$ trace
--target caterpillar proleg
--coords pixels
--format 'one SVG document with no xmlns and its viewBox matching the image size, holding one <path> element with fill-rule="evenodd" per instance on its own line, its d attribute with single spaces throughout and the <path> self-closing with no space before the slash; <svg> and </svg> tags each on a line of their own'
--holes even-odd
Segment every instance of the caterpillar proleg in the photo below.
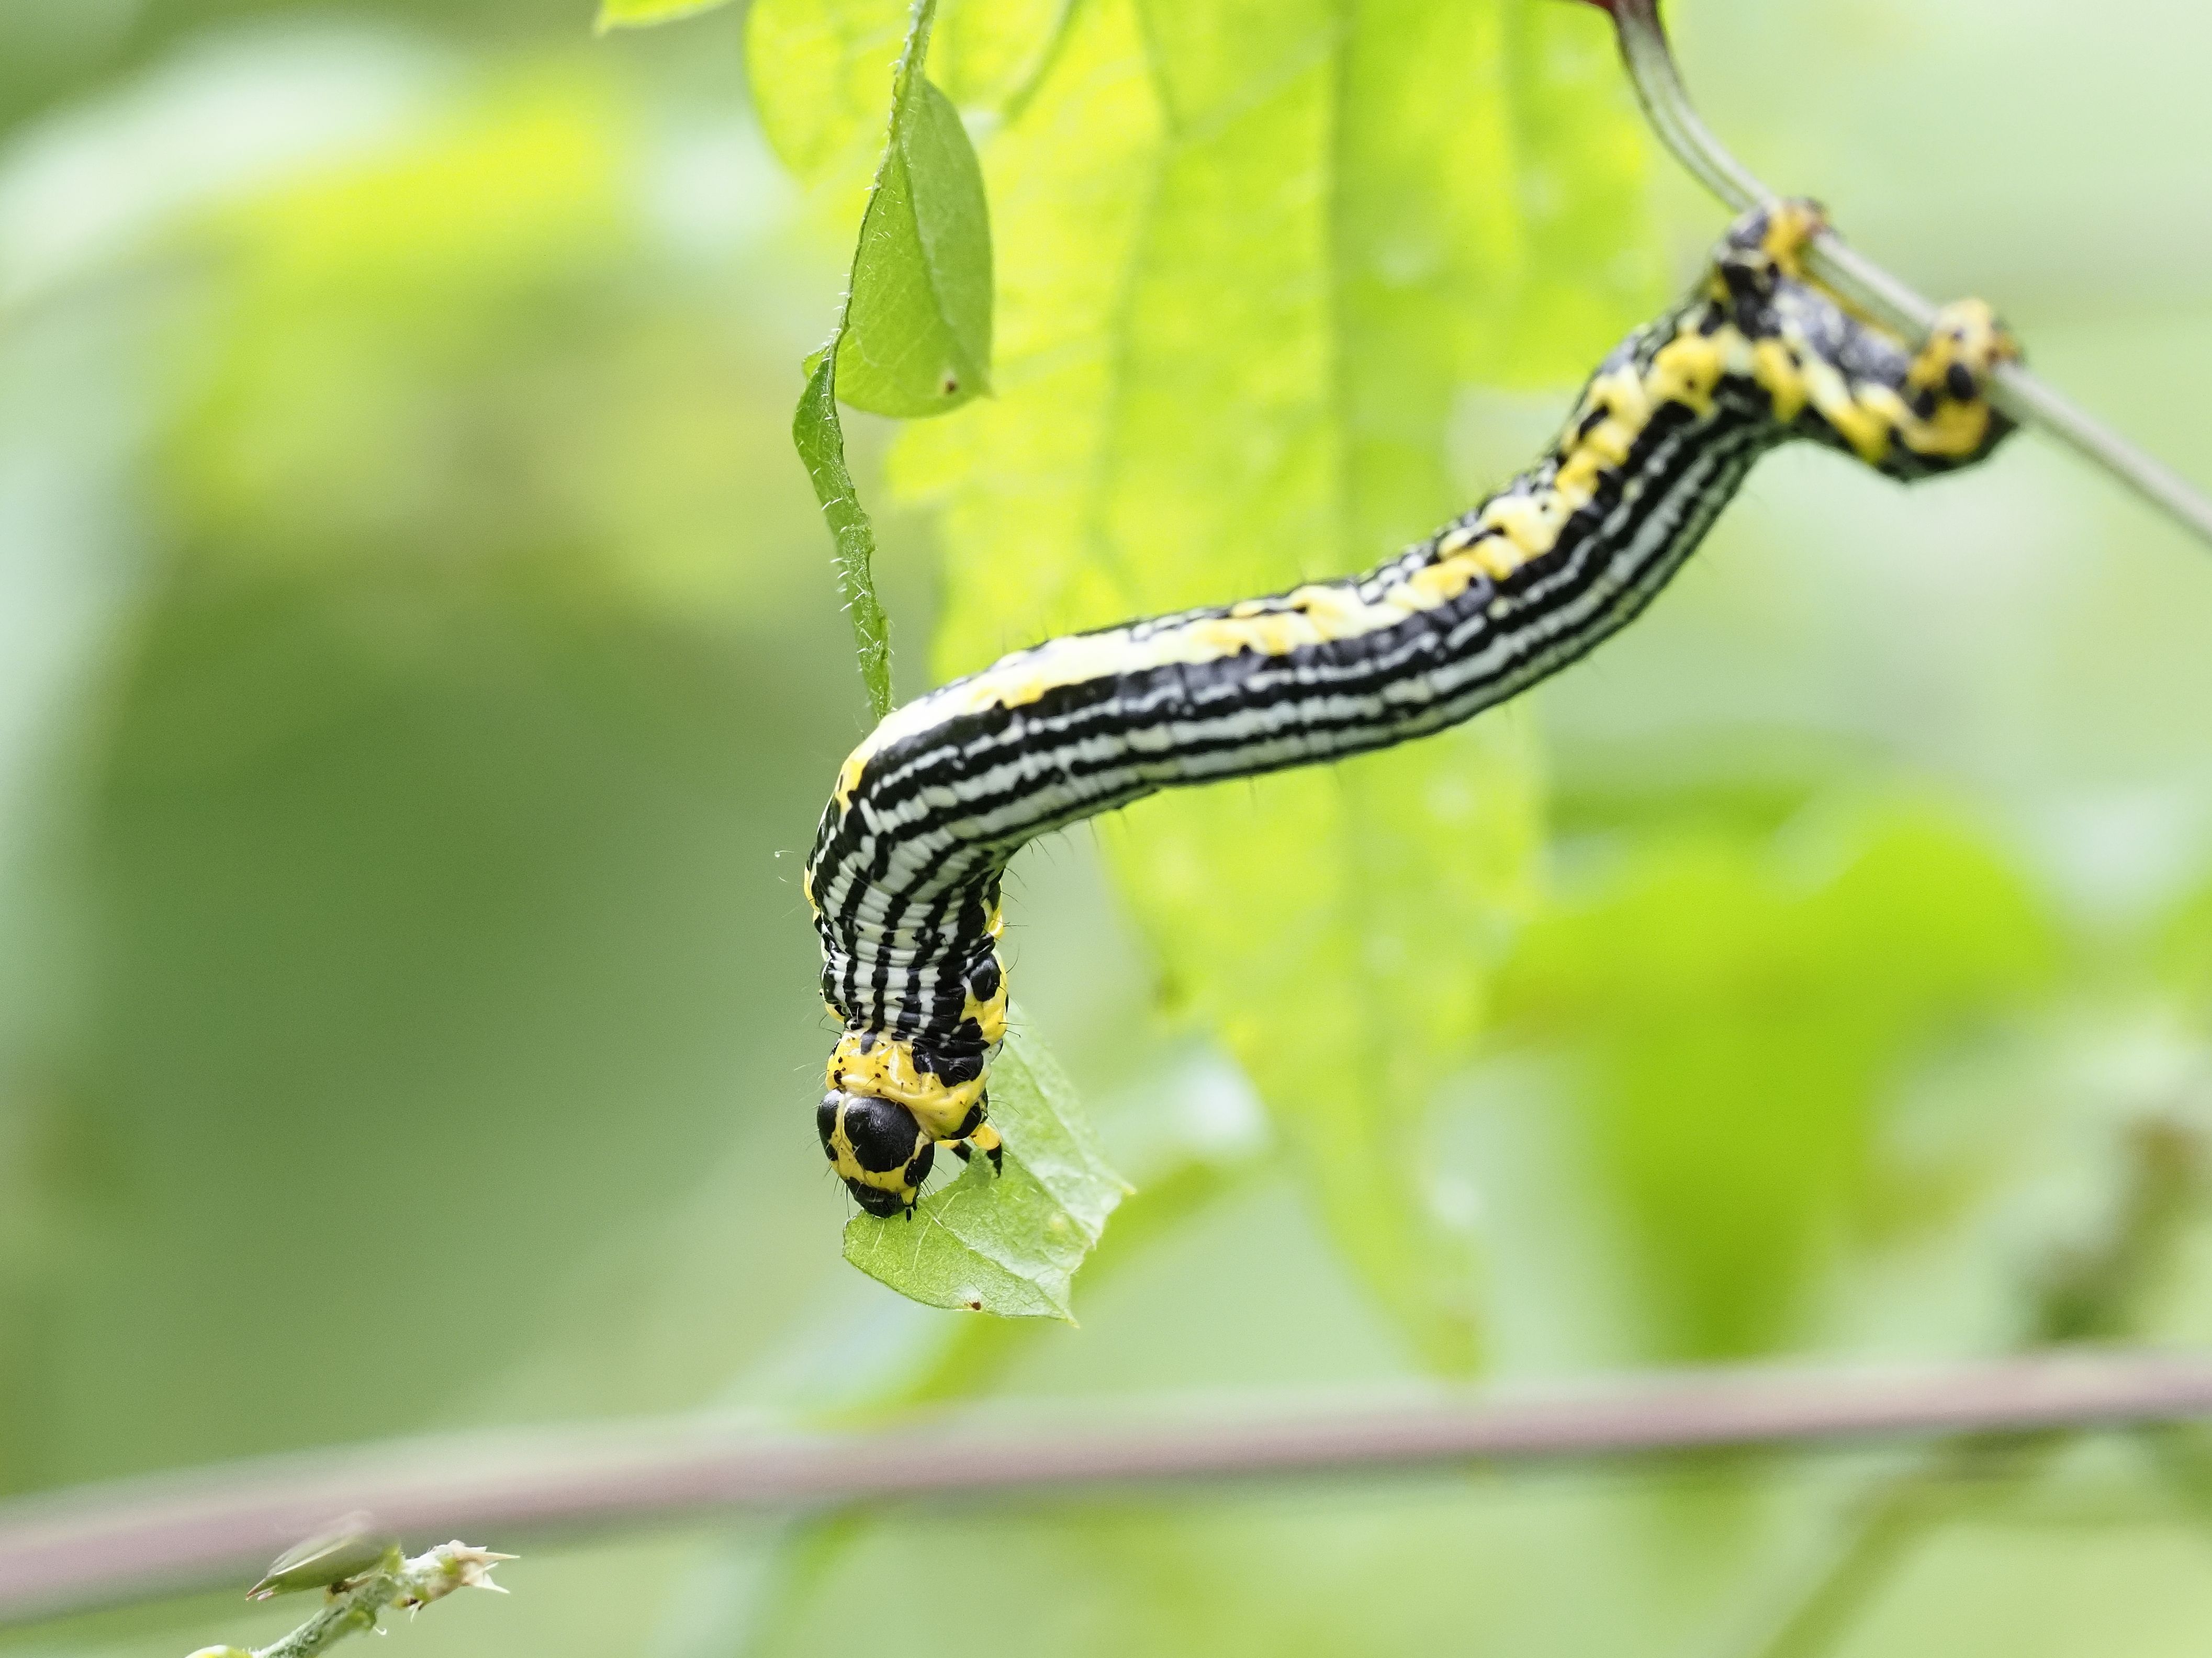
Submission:
<svg viewBox="0 0 2212 1658">
<path fill-rule="evenodd" d="M 826 1156 L 864 1210 L 881 1216 L 912 1211 L 939 1141 L 1000 1159 L 1000 1139 L 988 1123 L 988 1069 L 1007 1025 L 999 889 L 1010 857 L 1029 840 L 1160 790 L 1319 762 L 1423 737 L 1504 701 L 1579 657 L 1637 616 L 1693 550 L 1761 453 L 1789 440 L 1811 439 L 1906 482 L 1980 460 L 2011 430 L 1983 396 L 1991 365 L 2016 355 L 2010 338 L 1978 301 L 1952 305 L 1918 350 L 1852 314 L 1804 273 L 1801 254 L 1823 223 L 1817 206 L 1796 201 L 1752 211 L 1734 224 L 1693 294 L 1621 343 L 1598 367 L 1557 440 L 1534 466 L 1439 532 L 1363 574 L 1045 641 L 894 710 L 843 763 L 808 863 L 806 888 L 823 951 L 823 996 L 844 1029 L 829 1063 L 817 1124 Z"/>
</svg>

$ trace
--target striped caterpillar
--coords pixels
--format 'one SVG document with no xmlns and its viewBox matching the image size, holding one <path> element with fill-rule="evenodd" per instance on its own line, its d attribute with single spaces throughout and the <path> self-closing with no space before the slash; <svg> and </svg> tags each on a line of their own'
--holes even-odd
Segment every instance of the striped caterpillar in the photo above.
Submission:
<svg viewBox="0 0 2212 1658">
<path fill-rule="evenodd" d="M 1428 735 L 1504 701 L 1582 655 L 1637 616 L 1693 550 L 1759 455 L 1787 440 L 1812 439 L 1906 482 L 1984 459 L 2011 428 L 1983 398 L 1987 371 L 2016 348 L 1980 301 L 1951 305 L 1918 351 L 1850 313 L 1805 274 L 1801 255 L 1825 222 L 1812 203 L 1758 209 L 1735 222 L 1693 294 L 1619 345 L 1598 367 L 1552 450 L 1480 507 L 1370 572 L 1270 596 L 1046 641 L 890 713 L 844 763 L 811 851 L 805 887 L 823 950 L 823 995 L 844 1029 L 830 1060 L 817 1127 L 828 1159 L 866 1212 L 910 1215 L 939 1142 L 1000 1162 L 1000 1139 L 986 1121 L 988 1069 L 1007 1027 L 1000 889 L 1009 859 L 1027 841 L 1161 790 L 1334 759 Z"/>
</svg>

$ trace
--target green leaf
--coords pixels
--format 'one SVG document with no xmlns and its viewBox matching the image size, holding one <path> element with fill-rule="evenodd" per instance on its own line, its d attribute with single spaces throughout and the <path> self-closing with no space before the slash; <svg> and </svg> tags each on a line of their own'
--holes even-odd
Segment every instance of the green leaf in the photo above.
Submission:
<svg viewBox="0 0 2212 1658">
<path fill-rule="evenodd" d="M 764 135 L 780 159 L 804 182 L 816 185 L 846 167 L 868 178 L 880 163 L 885 133 L 886 86 L 884 66 L 898 58 L 911 21 L 909 0 L 756 0 L 747 19 L 746 52 L 753 103 Z"/>
<path fill-rule="evenodd" d="M 1280 588 L 1310 574 L 1361 568 L 1432 527 L 1528 457 L 1495 456 L 1481 477 L 1455 480 L 1446 469 L 1445 428 L 1470 386 L 1577 380 L 1656 301 L 1639 131 L 1601 28 L 1572 9 L 1498 0 L 1381 0 L 1349 9 L 1318 0 L 1097 0 L 1078 8 L 1041 81 L 986 156 L 1001 273 L 994 398 L 903 434 L 892 466 L 906 494 L 943 502 L 949 588 L 938 666 L 957 673 L 1042 636 Z M 1347 765 L 1152 800 L 1115 820 L 1103 841 L 1173 993 L 1218 1031 L 1254 1077 L 1337 1242 L 1430 1364 L 1460 1370 L 1477 1361 L 1479 1288 L 1468 1229 L 1425 1142 L 1429 1101 L 1482 1029 L 1486 968 L 1526 902 L 1539 835 L 1540 774 L 1522 717 L 1508 712 L 1446 737 Z"/>
<path fill-rule="evenodd" d="M 844 1233 L 844 1256 L 852 1264 L 908 1297 L 932 1306 L 989 1312 L 1005 1317 L 1073 1319 L 1069 1298 L 1072 1278 L 1103 1232 L 1107 1219 L 1130 1189 L 1104 1161 L 1071 1084 L 1040 1041 L 1017 1028 L 991 1072 L 991 1119 L 1006 1140 L 1001 1174 L 979 1157 L 949 1186 L 924 1198 L 912 1218 L 884 1219 L 857 1213 Z"/>
<path fill-rule="evenodd" d="M 908 21 L 908 0 L 755 0 L 748 18 L 747 52 L 754 105 L 769 142 L 781 159 L 804 181 L 818 185 L 844 173 L 862 179 L 872 174 L 881 152 L 884 131 L 884 65 L 897 56 Z M 929 52 L 930 76 L 960 108 L 994 112 L 1021 100 L 1060 39 L 1076 0 L 960 0 L 945 8 L 933 27 Z"/>
<path fill-rule="evenodd" d="M 398 1538 L 379 1527 L 368 1512 L 357 1512 L 280 1554 L 248 1592 L 247 1599 L 258 1600 L 310 1588 L 330 1588 L 362 1576 L 380 1567 L 397 1568 L 401 1558 Z"/>
<path fill-rule="evenodd" d="M 2195 1029 L 2212 1023 L 2212 881 L 2208 881 L 2188 892 L 2160 922 L 2151 940 L 2150 960 L 2159 980 L 2175 998 L 2181 1016 Z"/>
<path fill-rule="evenodd" d="M 594 27 L 601 33 L 617 27 L 648 26 L 672 21 L 711 10 L 729 3 L 731 0 L 602 0 Z"/>
<path fill-rule="evenodd" d="M 1650 1348 L 1670 1358 L 1705 1358 L 1757 1352 L 1774 1344 L 1848 1224 L 1878 1218 L 1891 1175 L 1884 1139 L 1896 1085 L 1917 1053 L 2022 1001 L 2048 980 L 2057 940 L 2033 895 L 1987 839 L 1936 810 L 1905 804 L 1861 813 L 1820 835 L 1801 823 L 1771 842 L 1698 835 L 1641 849 L 1595 891 L 1531 925 L 1499 986 L 1501 1019 L 1523 1036 L 1554 1042 L 1575 1061 L 1572 1101 L 1586 1120 L 1595 1165 L 1626 1233 Z M 1943 1209 L 1913 1190 L 1910 1207 L 1922 1221 Z"/>
<path fill-rule="evenodd" d="M 875 715 L 880 719 L 890 707 L 889 623 L 873 586 L 872 563 L 875 544 L 872 524 L 861 505 L 846 461 L 842 426 L 836 410 L 834 361 L 826 352 L 814 366 L 793 418 L 793 437 L 833 536 L 835 566 L 841 598 L 854 631 L 860 671 Z"/>
<path fill-rule="evenodd" d="M 1047 67 L 1082 0 L 957 0 L 941 18 L 933 52 L 933 76 L 961 108 L 995 112 L 1018 110 Z"/>
<path fill-rule="evenodd" d="M 809 378 L 794 419 L 793 437 L 832 531 L 841 594 L 854 626 L 862 677 L 878 719 L 890 708 L 889 629 L 872 580 L 873 535 L 845 461 L 839 402 L 893 416 L 920 416 L 950 411 L 988 389 L 993 295 L 992 258 L 988 213 L 979 163 L 956 110 L 924 76 L 936 0 L 915 0 L 903 51 L 893 69 L 887 137 L 860 226 L 845 300 L 830 337 L 806 366 Z M 767 50 L 794 39 L 793 63 L 775 69 L 757 57 L 756 78 L 762 85 L 806 87 L 806 71 L 842 79 L 864 13 L 832 8 L 812 33 L 797 28 L 806 13 L 786 6 L 756 30 L 756 46 Z M 794 137 L 793 147 L 810 153 L 821 147 Z"/>
<path fill-rule="evenodd" d="M 932 83 L 916 76 L 860 228 L 849 298 L 837 346 L 836 394 L 848 405 L 888 416 L 912 418 L 945 413 L 988 390 L 992 321 L 992 252 L 982 176 L 973 147 L 951 103 Z"/>
</svg>

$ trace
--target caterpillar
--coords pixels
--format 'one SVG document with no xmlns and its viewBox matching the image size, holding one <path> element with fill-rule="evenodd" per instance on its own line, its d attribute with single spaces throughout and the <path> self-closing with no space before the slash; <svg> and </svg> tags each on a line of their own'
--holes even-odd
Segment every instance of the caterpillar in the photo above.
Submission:
<svg viewBox="0 0 2212 1658">
<path fill-rule="evenodd" d="M 1509 698 L 1579 657 L 1638 615 L 1693 550 L 1763 452 L 1799 438 L 1842 451 L 1900 482 L 1950 471 L 1985 458 L 2012 428 L 1984 396 L 1989 371 L 2018 349 L 1983 302 L 1948 306 L 1917 350 L 1851 312 L 1806 274 L 1802 256 L 1826 222 L 1816 203 L 1795 200 L 1752 210 L 1732 225 L 1692 293 L 1619 345 L 1596 368 L 1557 440 L 1533 467 L 1432 537 L 1363 574 L 1045 641 L 890 713 L 842 764 L 808 861 L 805 886 L 823 952 L 823 997 L 843 1028 L 829 1063 L 817 1127 L 830 1163 L 867 1213 L 910 1216 L 939 1143 L 1000 1163 L 1002 1143 L 987 1120 L 988 1067 L 1007 1027 L 1000 884 L 1011 857 L 1025 841 L 1158 791 L 1333 760 L 1431 734 Z"/>
</svg>

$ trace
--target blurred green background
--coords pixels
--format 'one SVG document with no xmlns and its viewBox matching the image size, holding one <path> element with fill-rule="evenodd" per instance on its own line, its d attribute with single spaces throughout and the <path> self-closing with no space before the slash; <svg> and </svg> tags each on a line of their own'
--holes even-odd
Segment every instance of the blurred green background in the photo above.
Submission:
<svg viewBox="0 0 2212 1658">
<path fill-rule="evenodd" d="M 581 0 L 0 3 L 0 1487 L 12 1493 L 219 1459 L 431 1429 L 910 1397 L 1061 1398 L 1414 1386 L 1475 1347 L 1424 1333 L 1427 1290 L 1393 1297 L 1394 1242 L 1366 1238 L 1238 1038 L 1235 950 L 1176 905 L 1173 818 L 1059 837 L 1018 865 L 1012 906 L 1019 993 L 1145 1188 L 1076 1295 L 1083 1326 L 1005 1332 L 910 1307 L 845 1266 L 809 1109 L 829 1037 L 797 872 L 835 766 L 866 723 L 827 543 L 787 431 L 844 274 L 852 179 L 794 182 L 763 140 L 748 90 L 744 8 L 595 40 Z M 1486 721 L 1469 763 L 1510 778 L 1530 837 L 1473 899 L 1498 918 L 1467 945 L 1469 1062 L 1392 1084 L 1435 1235 L 1474 1262 L 1471 1315 L 1487 1376 L 1513 1381 L 1760 1354 L 1920 1358 L 1992 1351 L 2039 1328 L 2037 1293 L 2052 1260 L 2106 1234 L 2124 1198 L 2129 1124 L 2195 1119 L 2212 1085 L 2212 563 L 2179 533 L 2033 437 L 1972 476 L 1907 495 L 1820 454 L 1772 461 L 1645 621 L 1522 706 Z M 1334 1485 L 1013 1513 L 910 1511 L 830 1528 L 700 1527 L 539 1551 L 395 1639 L 438 1653 L 1740 1651 L 1885 1459 Z M 1713 125 L 1778 184 L 1809 188 L 1867 248 L 1936 293 L 1986 293 L 2040 369 L 2199 479 L 2212 479 L 2212 179 L 2199 82 L 2212 19 L 2180 0 L 1680 0 L 1686 65 Z M 2160 1458 L 2087 1446 L 2032 1479 L 1965 1494 L 1874 1588 L 1838 1649 L 1885 1654 L 2196 1653 L 2212 1615 L 2212 1518 Z M 1685 281 L 1720 216 L 1661 161 L 1568 227 L 1589 248 L 1620 246 L 1601 293 L 1538 319 L 1493 369 L 1437 372 L 1428 452 L 1471 497 L 1522 464 L 1614 312 Z M 883 424 L 854 421 L 908 695 L 940 666 L 1020 641 L 1060 599 L 983 614 L 994 556 L 955 466 L 919 434 L 895 461 L 900 499 L 950 499 L 955 558 L 925 507 L 895 505 Z M 16 1651 L 178 1655 L 208 1640 L 269 1639 L 285 1605 L 247 1613 L 228 1597 L 96 1616 L 5 1636 Z M 2212 1235 L 2192 1214 L 2105 1322 L 2151 1339 L 2212 1333 Z M 1054 302 L 1018 290 L 1024 209 L 987 140 L 1002 262 L 1002 353 Z M 1052 418 L 1050 386 L 1003 383 L 957 440 L 1004 456 Z M 1298 868 L 1297 815 L 1249 792 L 1206 808 Z M 1200 398 L 1231 432 L 1274 371 L 1248 363 Z M 1385 953 L 1345 969 L 1449 978 L 1455 940 L 1414 939 L 1411 969 Z M 1204 584 L 1166 553 L 1158 579 L 1090 595 L 1110 606 Z M 1048 535 L 1020 550 L 1043 581 L 1077 566 Z M 1607 79 L 1577 96 L 1626 130 L 1626 96 Z M 1603 63 L 1602 20 L 1550 6 Z"/>
</svg>

